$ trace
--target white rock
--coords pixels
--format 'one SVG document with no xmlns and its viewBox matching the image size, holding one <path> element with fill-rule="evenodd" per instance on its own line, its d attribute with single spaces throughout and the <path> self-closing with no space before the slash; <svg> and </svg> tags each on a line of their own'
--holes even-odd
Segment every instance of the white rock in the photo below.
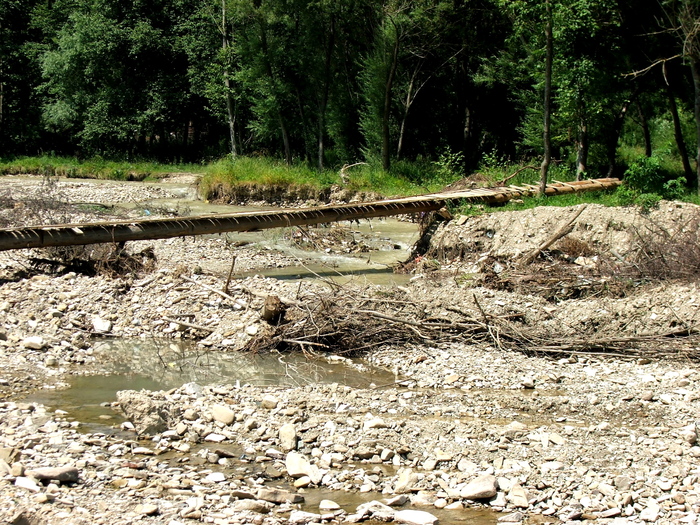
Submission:
<svg viewBox="0 0 700 525">
<path fill-rule="evenodd" d="M 287 523 L 291 525 L 303 525 L 314 522 L 319 523 L 321 522 L 321 515 L 303 511 L 297 510 L 293 510 L 290 514 Z"/>
<path fill-rule="evenodd" d="M 287 451 L 291 451 L 296 449 L 298 436 L 297 435 L 295 425 L 291 423 L 285 423 L 279 430 L 279 434 L 280 446 L 283 450 Z"/>
<path fill-rule="evenodd" d="M 334 501 L 325 499 L 319 503 L 319 510 L 326 511 L 331 511 L 338 510 L 341 508 L 339 504 Z"/>
<path fill-rule="evenodd" d="M 394 522 L 410 525 L 433 525 L 438 522 L 438 518 L 430 513 L 428 512 L 417 510 L 407 510 L 397 511 L 394 516 Z"/>
<path fill-rule="evenodd" d="M 98 333 L 109 333 L 112 329 L 112 321 L 106 320 L 96 316 L 92 318 L 93 330 Z"/>
<path fill-rule="evenodd" d="M 316 465 L 311 464 L 307 457 L 302 454 L 294 452 L 289 452 L 286 457 L 285 464 L 288 475 L 295 478 L 300 478 L 307 475 L 313 483 L 318 484 L 322 478 L 321 472 Z"/>
<path fill-rule="evenodd" d="M 401 469 L 398 474 L 397 480 L 395 484 L 394 491 L 395 493 L 400 494 L 406 493 L 412 491 L 413 487 L 418 481 L 418 475 L 414 473 L 412 469 Z"/>
<path fill-rule="evenodd" d="M 372 429 L 387 428 L 388 426 L 386 422 L 381 418 L 373 418 L 365 422 L 364 425 L 365 430 L 366 429 Z"/>
<path fill-rule="evenodd" d="M 261 402 L 261 406 L 266 409 L 270 409 L 271 410 L 277 408 L 279 401 L 275 396 L 271 395 L 266 395 L 262 398 Z"/>
<path fill-rule="evenodd" d="M 26 338 L 22 341 L 21 346 L 28 349 L 36 350 L 40 350 L 46 347 L 47 343 L 41 336 L 31 336 Z"/>
<path fill-rule="evenodd" d="M 641 520 L 651 522 L 655 522 L 658 520 L 659 514 L 661 510 L 658 504 L 655 501 L 651 500 L 648 503 L 646 508 L 641 511 L 639 516 Z"/>
<path fill-rule="evenodd" d="M 528 495 L 524 488 L 518 483 L 516 483 L 510 489 L 507 496 L 507 500 L 511 502 L 515 507 L 525 508 L 529 507 L 529 500 Z"/>
<path fill-rule="evenodd" d="M 220 472 L 212 472 L 205 477 L 205 480 L 211 483 L 218 483 L 226 481 L 226 475 Z"/>
<path fill-rule="evenodd" d="M 15 478 L 15 486 L 28 490 L 31 492 L 37 493 L 41 491 L 41 489 L 37 483 L 32 479 L 25 477 L 19 477 Z"/>
<path fill-rule="evenodd" d="M 221 405 L 215 405 L 212 409 L 212 416 L 214 420 L 222 423 L 225 425 L 230 425 L 235 419 L 235 413 L 229 407 Z"/>
<path fill-rule="evenodd" d="M 491 498 L 497 494 L 497 479 L 492 475 L 486 474 L 479 477 L 469 483 L 460 491 L 460 495 L 462 498 L 474 500 Z"/>
</svg>

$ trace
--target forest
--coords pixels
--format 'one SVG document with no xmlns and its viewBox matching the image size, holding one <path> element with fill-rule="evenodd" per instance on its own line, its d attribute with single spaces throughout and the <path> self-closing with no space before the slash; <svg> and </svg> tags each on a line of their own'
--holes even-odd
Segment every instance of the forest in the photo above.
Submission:
<svg viewBox="0 0 700 525">
<path fill-rule="evenodd" d="M 700 161 L 700 4 L 693 0 L 5 0 L 0 3 L 0 158 L 40 154 L 154 160 L 161 162 L 207 162 L 224 157 L 269 157 L 322 170 L 364 161 L 390 171 L 395 163 L 445 160 L 469 174 L 485 163 L 513 162 L 534 163 L 539 171 L 553 165 L 574 177 L 620 175 L 631 162 L 645 158 L 678 160 L 678 180 L 697 188 Z"/>
</svg>

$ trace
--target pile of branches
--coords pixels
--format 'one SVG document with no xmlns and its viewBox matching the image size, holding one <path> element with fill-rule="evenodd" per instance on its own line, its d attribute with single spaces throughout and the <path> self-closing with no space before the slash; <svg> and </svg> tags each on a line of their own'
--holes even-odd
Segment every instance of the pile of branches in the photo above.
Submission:
<svg viewBox="0 0 700 525">
<path fill-rule="evenodd" d="M 287 351 L 299 351 L 309 354 L 328 352 L 338 355 L 359 356 L 381 346 L 414 344 L 433 345 L 454 342 L 471 344 L 486 343 L 502 350 L 518 351 L 530 354 L 604 354 L 622 357 L 660 356 L 690 358 L 700 357 L 696 348 L 700 339 L 700 327 L 686 326 L 663 334 L 599 336 L 573 338 L 550 333 L 527 325 L 523 314 L 495 315 L 486 312 L 475 294 L 471 295 L 474 303 L 465 307 L 448 306 L 441 311 L 446 315 L 433 315 L 419 302 L 400 289 L 372 294 L 365 290 L 354 292 L 339 287 L 325 294 L 318 293 L 295 300 L 284 299 L 286 314 L 278 319 L 271 331 L 261 331 L 247 346 L 246 350 L 257 353 L 270 350 Z"/>
</svg>

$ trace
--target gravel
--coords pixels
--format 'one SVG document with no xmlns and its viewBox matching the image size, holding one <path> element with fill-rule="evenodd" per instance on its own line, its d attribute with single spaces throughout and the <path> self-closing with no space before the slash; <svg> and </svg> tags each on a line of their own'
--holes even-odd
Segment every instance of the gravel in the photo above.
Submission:
<svg viewBox="0 0 700 525">
<path fill-rule="evenodd" d="M 362 390 L 338 384 L 292 387 L 257 387 L 243 384 L 187 385 L 163 392 L 120 392 L 112 404 L 128 421 L 105 432 L 92 432 L 68 413 L 21 400 L 37 387 L 61 387 L 73 374 L 96 373 L 102 368 L 92 335 L 191 339 L 204 347 L 236 351 L 269 328 L 259 315 L 267 294 L 294 300 L 327 292 L 324 282 L 285 282 L 258 276 L 235 279 L 225 297 L 220 291 L 230 253 L 222 238 L 149 242 L 157 256 L 157 267 L 152 273 L 120 277 L 41 274 L 2 282 L 0 286 L 0 357 L 4 362 L 0 383 L 0 519 L 12 523 L 209 523 L 286 523 L 355 522 L 371 519 L 419 524 L 452 519 L 465 509 L 489 509 L 498 513 L 483 522 L 592 521 L 599 523 L 695 523 L 700 509 L 700 447 L 698 443 L 699 376 L 696 362 L 688 359 L 629 359 L 591 354 L 532 355 L 494 344 L 453 342 L 385 346 L 364 357 L 366 364 L 392 370 L 396 382 Z M 524 326 L 557 329 L 564 335 L 659 333 L 697 318 L 697 284 L 690 282 L 656 284 L 622 299 L 585 298 L 552 303 L 539 297 L 418 276 L 402 289 L 376 289 L 379 294 L 399 293 L 424 307 L 428 315 L 447 315 L 447 306 L 493 316 L 519 315 Z M 292 263 L 282 253 L 242 248 L 236 262 L 257 269 Z M 334 494 L 357 493 L 372 499 L 363 505 L 337 504 L 331 496 L 320 505 L 303 504 L 315 487 Z M 15 277 L 24 260 L 20 254 L 2 254 L 0 273 Z M 102 187 L 121 191 L 121 185 L 103 183 Z"/>
</svg>

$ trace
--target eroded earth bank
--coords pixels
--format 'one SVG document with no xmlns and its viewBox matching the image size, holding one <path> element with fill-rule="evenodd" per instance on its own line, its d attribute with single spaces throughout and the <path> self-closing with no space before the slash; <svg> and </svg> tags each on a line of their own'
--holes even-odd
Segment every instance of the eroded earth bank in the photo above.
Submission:
<svg viewBox="0 0 700 525">
<path fill-rule="evenodd" d="M 99 258 L 99 264 L 50 263 L 57 253 L 0 253 L 0 393 L 0 519 L 12 523 L 255 523 L 337 523 L 373 520 L 406 523 L 460 523 L 592 521 L 599 523 L 695 523 L 700 512 L 700 475 L 698 357 L 697 207 L 664 202 L 650 213 L 590 205 L 576 218 L 572 232 L 543 249 L 544 244 L 579 210 L 548 208 L 456 219 L 438 227 L 428 251 L 409 263 L 403 284 L 377 287 L 359 279 L 339 285 L 325 279 L 285 281 L 238 272 L 300 264 L 298 255 L 220 237 L 132 243 L 126 256 L 107 249 L 77 256 Z M 34 390 L 61 387 L 77 375 L 99 374 L 104 367 L 96 343 L 106 338 L 163 338 L 195 341 L 203 351 L 260 352 L 298 350 L 362 370 L 377 366 L 388 371 L 390 380 L 364 389 L 337 384 L 309 384 L 292 387 L 189 383 L 168 391 L 121 391 L 111 404 L 127 421 L 95 431 L 67 410 L 46 407 L 25 398 Z M 69 215 L 95 213 L 96 204 L 178 197 L 170 187 L 58 182 L 81 207 L 60 208 Z M 350 225 L 301 232 L 325 252 L 352 252 L 359 245 Z M 4 224 L 26 216 L 25 195 L 41 182 L 30 177 L 1 199 Z M 149 201 L 148 206 L 131 206 L 124 214 L 168 212 Z M 224 292 L 233 253 L 237 270 Z"/>
</svg>

